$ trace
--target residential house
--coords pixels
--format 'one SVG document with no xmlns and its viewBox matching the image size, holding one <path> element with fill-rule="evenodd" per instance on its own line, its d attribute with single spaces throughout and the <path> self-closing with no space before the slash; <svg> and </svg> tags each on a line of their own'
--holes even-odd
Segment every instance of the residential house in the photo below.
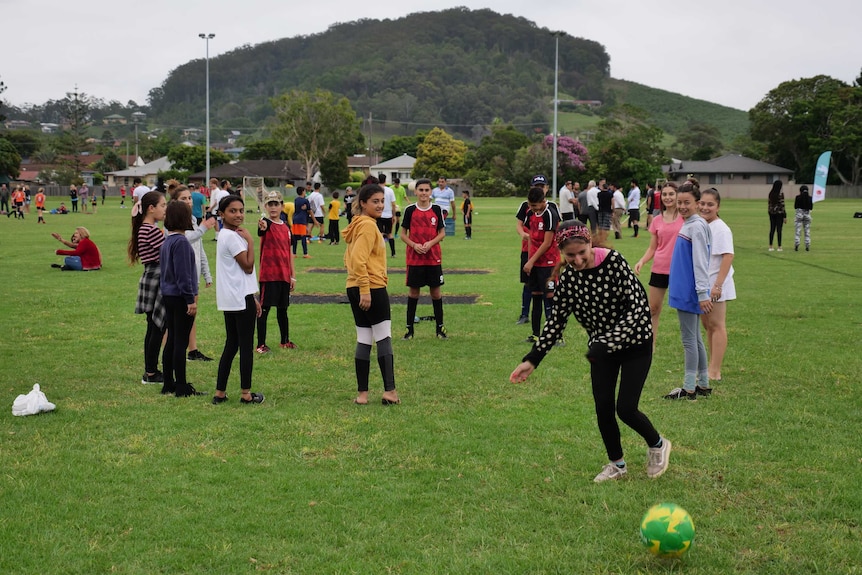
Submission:
<svg viewBox="0 0 862 575">
<path fill-rule="evenodd" d="M 407 184 L 413 180 L 411 174 L 417 159 L 405 153 L 402 155 L 371 166 L 370 171 L 371 174 L 385 174 L 387 177 L 387 181 L 391 183 L 395 178 L 399 178 L 403 184 Z"/>
<path fill-rule="evenodd" d="M 662 167 L 669 181 L 682 183 L 690 176 L 697 178 L 702 189 L 713 187 L 719 190 L 723 198 L 738 198 L 765 199 L 774 181 L 779 180 L 786 184 L 790 183 L 793 176 L 793 171 L 782 167 L 749 158 L 736 154 L 728 154 L 706 161 L 675 161 Z"/>
</svg>

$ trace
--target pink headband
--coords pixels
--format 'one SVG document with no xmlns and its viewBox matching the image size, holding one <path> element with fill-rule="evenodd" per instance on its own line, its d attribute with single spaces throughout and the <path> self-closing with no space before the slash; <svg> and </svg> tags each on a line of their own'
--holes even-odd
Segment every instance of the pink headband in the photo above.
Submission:
<svg viewBox="0 0 862 575">
<path fill-rule="evenodd" d="M 587 226 L 573 225 L 565 228 L 557 232 L 555 238 L 558 247 L 561 247 L 564 242 L 571 239 L 583 239 L 587 244 L 591 244 L 591 235 L 590 230 Z"/>
</svg>

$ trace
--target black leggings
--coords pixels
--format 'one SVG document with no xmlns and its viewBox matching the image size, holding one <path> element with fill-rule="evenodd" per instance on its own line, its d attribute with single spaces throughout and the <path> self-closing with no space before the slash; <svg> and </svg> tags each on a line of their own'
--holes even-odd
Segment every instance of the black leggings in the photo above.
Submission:
<svg viewBox="0 0 862 575">
<path fill-rule="evenodd" d="M 783 223 L 786 216 L 783 214 L 769 214 L 770 218 L 769 246 L 772 246 L 774 236 L 777 232 L 777 239 L 778 247 L 782 247 L 782 233 Z"/>
<path fill-rule="evenodd" d="M 189 307 L 182 296 L 162 296 L 166 311 L 166 319 L 167 339 L 163 354 L 164 386 L 167 391 L 173 390 L 179 393 L 185 393 L 187 388 L 186 367 L 186 351 L 189 341 L 189 337 L 195 317 L 187 313 Z"/>
<path fill-rule="evenodd" d="M 639 411 L 638 406 L 642 390 L 650 368 L 652 357 L 652 341 L 635 350 L 624 350 L 603 356 L 591 363 L 592 388 L 598 425 L 609 459 L 615 461 L 624 458 L 620 438 L 620 430 L 615 415 L 615 411 L 621 421 L 634 430 L 644 438 L 648 446 L 654 446 L 659 442 L 660 436 L 645 414 Z M 617 378 L 620 373 L 619 384 L 619 393 L 615 400 Z"/>
<path fill-rule="evenodd" d="M 164 330 L 158 328 L 153 321 L 153 312 L 146 312 L 147 326 L 144 343 L 144 348 L 145 370 L 147 374 L 155 374 L 158 370 L 158 361 Z"/>
<path fill-rule="evenodd" d="M 232 364 L 238 350 L 240 355 L 240 386 L 243 391 L 251 389 L 254 347 L 254 336 L 256 315 L 256 307 L 253 294 L 245 297 L 246 309 L 239 311 L 224 311 L 226 337 L 225 346 L 219 362 L 216 388 L 220 391 L 226 391 Z"/>
</svg>

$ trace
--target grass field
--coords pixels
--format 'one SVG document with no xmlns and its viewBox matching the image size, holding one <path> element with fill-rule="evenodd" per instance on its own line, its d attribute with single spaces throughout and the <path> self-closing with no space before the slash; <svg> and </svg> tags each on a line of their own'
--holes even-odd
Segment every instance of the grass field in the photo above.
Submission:
<svg viewBox="0 0 862 575">
<path fill-rule="evenodd" d="M 207 399 L 162 397 L 157 386 L 140 385 L 145 319 L 132 314 L 141 267 L 129 267 L 124 258 L 129 213 L 112 200 L 95 215 L 48 216 L 48 226 L 0 217 L 0 403 L 6 406 L 0 418 L 0 574 L 332 573 L 663 574 L 862 573 L 862 470 L 860 380 L 862 221 L 851 218 L 860 201 L 826 200 L 814 210 L 812 253 L 792 251 L 792 225 L 785 228 L 784 253 L 766 251 L 768 224 L 765 201 L 727 201 L 721 212 L 735 233 L 737 301 L 728 304 L 729 347 L 721 384 L 711 398 L 690 402 L 666 402 L 661 395 L 682 382 L 682 353 L 675 313 L 665 308 L 652 371 L 640 406 L 674 445 L 669 471 L 656 481 L 645 478 L 645 447 L 633 431 L 623 427 L 623 444 L 630 470 L 627 480 L 597 485 L 591 480 L 606 461 L 593 410 L 583 329 L 571 322 L 566 333 L 567 346 L 552 352 L 526 385 L 512 386 L 507 377 L 526 351 L 527 327 L 515 325 L 521 301 L 517 273 L 519 242 L 512 217 L 520 200 L 476 198 L 473 242 L 455 236 L 444 241 L 444 267 L 490 269 L 489 275 L 448 275 L 444 293 L 481 295 L 477 304 L 445 307 L 449 341 L 435 340 L 432 326 L 422 321 L 412 342 L 394 341 L 400 407 L 354 406 L 353 325 L 349 307 L 339 304 L 290 306 L 291 337 L 300 347 L 255 358 L 254 388 L 268 397 L 262 406 L 239 405 L 237 364 L 227 391 L 231 401 L 215 407 Z M 638 539 L 639 520 L 649 506 L 664 501 L 678 502 L 692 514 L 698 531 L 693 549 L 679 561 L 660 561 L 648 554 Z M 105 256 L 103 271 L 86 273 L 58 272 L 51 230 L 69 237 L 76 225 L 86 225 Z M 341 268 L 342 247 L 313 244 L 311 260 L 298 260 L 298 293 L 334 294 L 343 292 L 344 274 L 311 272 L 311 268 Z M 218 357 L 225 335 L 212 288 L 202 290 L 197 331 L 202 352 Z M 11 402 L 38 382 L 57 409 L 53 413 L 21 418 L 11 416 Z M 213 391 L 217 363 L 189 362 L 190 380 L 201 390 Z M 633 263 L 647 247 L 648 237 L 627 237 L 614 245 Z M 393 333 L 400 338 L 405 307 L 393 306 Z M 390 292 L 404 294 L 403 275 L 391 274 Z M 378 401 L 382 386 L 372 370 L 372 398 Z M 403 245 L 391 265 L 403 267 Z M 279 332 L 270 318 L 270 345 Z M 212 261 L 216 243 L 205 240 Z"/>
</svg>

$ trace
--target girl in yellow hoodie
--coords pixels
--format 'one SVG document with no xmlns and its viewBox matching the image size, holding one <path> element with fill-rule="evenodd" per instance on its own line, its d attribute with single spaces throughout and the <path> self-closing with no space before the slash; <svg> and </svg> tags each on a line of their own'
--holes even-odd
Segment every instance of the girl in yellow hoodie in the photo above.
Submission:
<svg viewBox="0 0 862 575">
<path fill-rule="evenodd" d="M 392 405 L 400 403 L 395 387 L 393 351 L 392 347 L 390 302 L 387 290 L 386 246 L 376 223 L 384 208 L 384 191 L 378 184 L 367 184 L 360 189 L 352 206 L 354 216 L 349 225 L 342 233 L 347 245 L 344 260 L 348 273 L 346 288 L 354 317 L 357 335 L 357 344 L 355 354 L 355 365 L 358 393 L 354 403 L 363 405 L 368 403 L 370 361 L 372 345 L 376 342 L 378 362 L 384 382 L 383 405 Z"/>
</svg>

